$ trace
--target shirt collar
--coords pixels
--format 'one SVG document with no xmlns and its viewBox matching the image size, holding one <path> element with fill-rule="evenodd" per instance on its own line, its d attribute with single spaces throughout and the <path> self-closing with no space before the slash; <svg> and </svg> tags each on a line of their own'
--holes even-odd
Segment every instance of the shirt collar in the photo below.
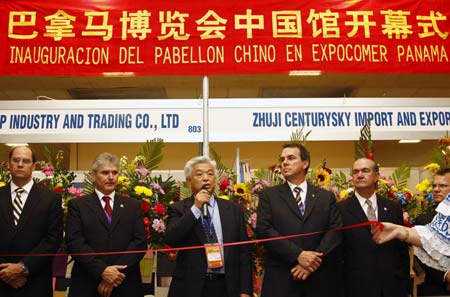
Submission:
<svg viewBox="0 0 450 297">
<path fill-rule="evenodd" d="M 27 183 L 27 184 L 22 187 L 21 188 L 24 189 L 26 194 L 29 194 L 34 183 L 32 179 L 31 181 Z M 20 188 L 20 187 L 16 185 L 12 180 L 10 184 L 11 188 L 11 193 L 13 194 L 17 188 Z"/>
<path fill-rule="evenodd" d="M 291 190 L 291 192 L 295 193 L 294 192 L 294 190 L 296 187 L 300 187 L 302 191 L 302 192 L 306 193 L 307 191 L 307 182 L 305 179 L 303 182 L 298 185 L 296 185 L 288 181 L 287 182 Z"/>
<path fill-rule="evenodd" d="M 108 195 L 106 195 L 101 192 L 96 188 L 95 187 L 95 192 L 100 200 L 101 201 L 104 196 L 106 196 L 110 197 L 112 203 L 113 201 L 114 203 L 115 192 L 116 191 L 114 191 Z"/>
<path fill-rule="evenodd" d="M 355 191 L 355 195 L 357 198 L 362 207 L 364 207 L 367 200 L 369 200 L 372 202 L 372 206 L 375 210 L 377 207 L 377 199 L 375 191 L 369 199 L 362 197 L 359 193 Z"/>
</svg>

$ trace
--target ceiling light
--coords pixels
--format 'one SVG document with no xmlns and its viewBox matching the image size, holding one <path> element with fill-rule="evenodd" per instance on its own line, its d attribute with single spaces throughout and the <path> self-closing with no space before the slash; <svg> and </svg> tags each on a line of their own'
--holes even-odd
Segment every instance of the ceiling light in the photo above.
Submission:
<svg viewBox="0 0 450 297">
<path fill-rule="evenodd" d="M 293 70 L 289 72 L 289 76 L 316 76 L 321 75 L 322 71 L 318 70 Z"/>
<path fill-rule="evenodd" d="M 133 72 L 103 72 L 103 76 L 108 77 L 126 77 L 135 76 L 135 73 Z"/>
<path fill-rule="evenodd" d="M 5 143 L 5 145 L 10 147 L 23 146 L 28 146 L 28 143 Z"/>
<path fill-rule="evenodd" d="M 403 143 L 401 144 L 408 143 L 419 143 L 423 140 L 415 139 L 416 140 L 412 139 L 405 139 L 403 140 L 399 140 L 399 143 Z"/>
</svg>

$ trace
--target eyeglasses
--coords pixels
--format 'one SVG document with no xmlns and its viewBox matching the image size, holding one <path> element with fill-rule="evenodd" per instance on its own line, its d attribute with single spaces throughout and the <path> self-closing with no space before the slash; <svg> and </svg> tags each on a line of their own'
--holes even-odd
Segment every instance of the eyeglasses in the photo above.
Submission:
<svg viewBox="0 0 450 297">
<path fill-rule="evenodd" d="M 30 159 L 26 159 L 14 157 L 12 159 L 11 157 L 11 162 L 12 162 L 16 164 L 18 164 L 22 162 L 23 164 L 28 165 L 32 163 L 32 160 Z"/>
</svg>

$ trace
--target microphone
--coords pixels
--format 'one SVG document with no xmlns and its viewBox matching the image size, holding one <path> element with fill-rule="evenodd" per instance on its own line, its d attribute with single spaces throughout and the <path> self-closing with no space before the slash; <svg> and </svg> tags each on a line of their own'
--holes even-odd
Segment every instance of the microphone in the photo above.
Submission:
<svg viewBox="0 0 450 297">
<path fill-rule="evenodd" d="M 202 208 L 202 213 L 204 218 L 207 218 L 209 213 L 208 211 L 208 207 L 209 203 L 208 202 L 204 202 L 206 203 L 203 203 Z M 208 191 L 207 190 L 207 186 L 205 185 L 203 185 L 201 189 L 201 191 L 204 190 Z"/>
</svg>

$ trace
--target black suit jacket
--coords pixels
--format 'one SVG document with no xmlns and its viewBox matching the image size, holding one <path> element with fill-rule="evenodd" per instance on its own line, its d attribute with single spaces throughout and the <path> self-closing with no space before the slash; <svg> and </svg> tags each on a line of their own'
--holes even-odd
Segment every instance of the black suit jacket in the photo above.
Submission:
<svg viewBox="0 0 450 297">
<path fill-rule="evenodd" d="M 13 218 L 13 212 L 10 185 L 0 188 L 0 254 L 52 254 L 56 253 L 61 243 L 63 236 L 63 214 L 62 203 L 60 195 L 34 184 L 31 189 L 25 204 L 17 226 L 14 225 Z M 25 286 L 19 289 L 13 289 L 7 284 L 0 282 L 0 296 L 13 296 L 22 297 L 36 296 L 49 297 L 53 295 L 52 284 L 52 257 L 10 256 L 12 257 L 0 257 L 0 263 L 16 263 L 22 261 L 28 268 L 30 273 Z"/>
<path fill-rule="evenodd" d="M 432 268 L 424 264 L 416 257 L 416 258 L 425 272 L 425 279 L 424 283 L 418 286 L 418 294 L 425 296 L 443 296 L 450 295 L 450 291 L 447 289 L 446 284 L 443 280 L 445 272 Z M 433 210 L 420 215 L 415 219 L 415 225 L 425 225 L 431 222 L 436 214 L 436 210 Z"/>
<path fill-rule="evenodd" d="M 199 297 L 202 295 L 207 267 L 205 252 L 203 248 L 181 251 L 177 255 L 176 269 L 175 269 L 169 291 L 169 297 Z M 173 247 L 192 246 L 204 245 L 205 239 L 203 233 L 201 218 L 196 219 L 191 210 L 194 201 L 194 197 L 190 197 L 168 207 L 168 223 L 166 233 L 166 242 Z M 242 293 L 246 293 L 252 295 L 252 263 L 249 245 L 232 246 L 224 247 L 225 275 L 227 291 L 228 297 L 237 297 Z M 248 240 L 245 223 L 241 209 L 229 201 L 215 197 L 220 214 L 223 238 L 224 243 L 238 242 Z"/>
<path fill-rule="evenodd" d="M 269 253 L 265 263 L 265 272 L 262 291 L 262 297 L 313 296 L 338 296 L 340 283 L 338 265 L 337 248 L 343 239 L 340 231 L 330 231 L 322 233 L 288 239 L 265 242 L 264 245 Z M 306 196 L 306 206 L 304 215 L 302 217 L 289 185 L 285 184 L 266 189 L 261 192 L 257 214 L 257 235 L 260 239 L 330 230 L 334 228 L 341 227 L 342 223 L 339 213 L 336 207 L 336 199 L 332 193 L 308 184 Z M 321 252 L 325 254 L 321 266 L 304 281 L 293 281 L 290 271 L 297 263 L 297 257 L 303 250 Z"/>
<path fill-rule="evenodd" d="M 112 219 L 111 225 L 107 220 L 106 216 L 96 193 L 70 200 L 68 206 L 67 226 L 66 235 L 67 246 L 69 253 L 119 252 L 127 251 L 146 250 L 146 238 L 140 202 L 131 198 L 125 198 L 116 194 L 114 200 Z M 101 274 L 108 265 L 129 265 L 124 271 L 126 277 L 121 285 L 113 289 L 112 296 L 144 296 L 143 291 L 139 263 L 145 253 L 131 253 L 124 254 L 73 256 L 75 262 L 71 274 L 69 296 L 78 297 L 98 296 L 97 287 L 101 280 Z"/>
<path fill-rule="evenodd" d="M 370 227 L 359 227 L 344 230 L 344 243 L 343 247 L 344 257 L 345 289 L 345 293 L 347 297 L 378 297 L 382 296 L 387 297 L 398 297 L 407 296 L 409 289 L 409 255 L 407 245 L 398 240 L 394 240 L 378 246 L 371 237 Z M 368 221 L 364 211 L 355 195 L 338 204 L 343 220 L 344 226 L 348 226 Z M 378 219 L 381 222 L 389 222 L 403 226 L 403 215 L 400 205 L 388 199 L 377 197 Z"/>
</svg>

